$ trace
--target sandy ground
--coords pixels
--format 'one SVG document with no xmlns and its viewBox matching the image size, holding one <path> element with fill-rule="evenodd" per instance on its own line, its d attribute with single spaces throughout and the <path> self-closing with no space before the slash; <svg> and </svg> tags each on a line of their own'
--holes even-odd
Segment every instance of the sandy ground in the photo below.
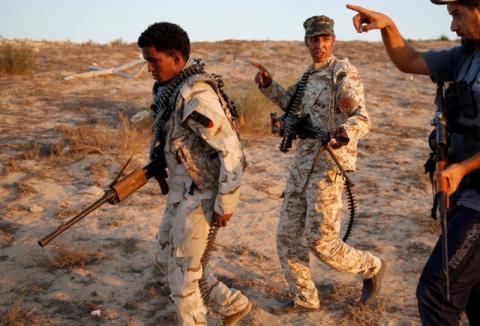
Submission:
<svg viewBox="0 0 480 326">
<path fill-rule="evenodd" d="M 66 81 L 62 77 L 86 70 L 89 66 L 112 67 L 137 59 L 139 52 L 135 45 L 118 43 L 106 45 L 41 42 L 30 42 L 39 55 L 33 76 L 0 77 L 0 194 L 2 198 L 0 221 L 0 316 L 0 325 L 11 325 L 15 321 L 30 325 L 176 325 L 175 311 L 152 264 L 152 252 L 156 231 L 165 203 L 153 181 L 122 203 L 114 206 L 106 204 L 42 249 L 36 244 L 38 240 L 97 199 L 130 155 L 135 154 L 131 169 L 147 163 L 148 127 L 129 124 L 129 117 L 149 106 L 152 81 L 146 72 L 131 80 L 115 76 Z M 392 67 L 380 43 L 338 42 L 336 53 L 339 57 L 348 57 L 361 73 L 367 94 L 367 105 L 374 127 L 360 143 L 358 169 L 352 176 L 358 207 L 357 219 L 349 243 L 359 248 L 371 250 L 389 262 L 381 296 L 375 304 L 365 306 L 358 304 L 361 286 L 360 278 L 331 270 L 312 256 L 311 264 L 313 277 L 319 290 L 321 309 L 316 313 L 277 316 L 268 312 L 269 308 L 289 296 L 276 254 L 275 233 L 288 166 L 294 156 L 277 151 L 281 139 L 262 133 L 244 132 L 242 136 L 250 166 L 245 174 L 240 205 L 230 225 L 220 231 L 210 263 L 218 278 L 246 293 L 259 307 L 240 325 L 419 325 L 415 289 L 419 274 L 439 234 L 439 227 L 429 217 L 431 198 L 430 186 L 422 166 L 428 152 L 427 141 L 433 109 L 434 84 L 427 78 L 402 74 Z M 260 97 L 252 88 L 255 71 L 248 63 L 252 60 L 261 62 L 280 80 L 295 80 L 310 62 L 302 43 L 296 42 L 260 42 L 226 41 L 193 44 L 193 55 L 205 59 L 209 71 L 223 74 L 229 89 L 239 97 Z M 416 42 L 421 49 L 451 47 L 454 42 Z M 268 119 L 269 109 L 260 105 L 255 109 L 264 120 Z M 213 326 L 218 316 L 213 313 L 208 324 Z M 99 316 L 90 315 L 95 310 L 101 311 Z"/>
</svg>

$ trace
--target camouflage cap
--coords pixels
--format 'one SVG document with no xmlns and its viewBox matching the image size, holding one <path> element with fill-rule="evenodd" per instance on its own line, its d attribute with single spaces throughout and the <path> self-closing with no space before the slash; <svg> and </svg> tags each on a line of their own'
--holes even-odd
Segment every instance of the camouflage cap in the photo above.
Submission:
<svg viewBox="0 0 480 326">
<path fill-rule="evenodd" d="M 305 21 L 303 25 L 305 29 L 305 36 L 329 35 L 334 35 L 334 20 L 324 15 L 318 16 L 313 16 L 309 18 Z"/>
</svg>

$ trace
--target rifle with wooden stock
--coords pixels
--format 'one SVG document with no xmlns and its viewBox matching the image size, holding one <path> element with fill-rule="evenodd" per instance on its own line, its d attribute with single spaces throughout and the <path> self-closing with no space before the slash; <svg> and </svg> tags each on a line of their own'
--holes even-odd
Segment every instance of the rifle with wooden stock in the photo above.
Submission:
<svg viewBox="0 0 480 326">
<path fill-rule="evenodd" d="M 38 241 L 39 247 L 44 247 L 55 238 L 102 205 L 107 202 L 111 204 L 116 204 L 121 202 L 145 185 L 150 178 L 155 177 L 160 186 L 162 194 L 167 194 L 169 189 L 166 181 L 167 175 L 165 157 L 163 151 L 163 147 L 159 145 L 154 149 L 152 162 L 142 168 L 136 169 L 121 179 L 120 178 L 131 160 L 129 159 L 106 190 L 103 196 L 77 215 L 65 223 L 61 225 L 53 232 Z"/>
</svg>

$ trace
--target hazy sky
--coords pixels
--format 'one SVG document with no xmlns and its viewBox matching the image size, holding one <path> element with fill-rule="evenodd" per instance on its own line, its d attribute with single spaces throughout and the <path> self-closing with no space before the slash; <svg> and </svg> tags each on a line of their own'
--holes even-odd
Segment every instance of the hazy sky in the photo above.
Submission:
<svg viewBox="0 0 480 326">
<path fill-rule="evenodd" d="M 325 14 L 335 19 L 335 29 L 338 40 L 364 40 L 375 41 L 380 40 L 379 31 L 374 31 L 367 34 L 358 34 L 354 31 L 351 19 L 354 13 L 344 7 L 348 3 L 353 3 L 386 13 L 394 19 L 405 38 L 416 39 L 434 39 L 444 35 L 452 39 L 457 38 L 450 30 L 450 19 L 445 6 L 438 6 L 431 4 L 430 0 L 360 0 L 356 1 L 328 0 L 197 0 L 66 0 L 0 0 L 0 36 L 4 38 L 23 38 L 37 40 L 69 40 L 75 42 L 84 42 L 91 40 L 95 42 L 104 43 L 119 39 L 129 42 L 135 42 L 140 34 L 149 24 L 160 21 L 169 21 L 181 25 L 189 34 L 192 41 L 215 41 L 229 39 L 258 40 L 302 40 L 304 33 L 302 26 L 304 20 L 310 16 Z"/>
</svg>

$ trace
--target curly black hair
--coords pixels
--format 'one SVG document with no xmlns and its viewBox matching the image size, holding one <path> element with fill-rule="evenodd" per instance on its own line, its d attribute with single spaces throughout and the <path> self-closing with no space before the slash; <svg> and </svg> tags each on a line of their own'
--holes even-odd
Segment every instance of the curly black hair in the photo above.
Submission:
<svg viewBox="0 0 480 326">
<path fill-rule="evenodd" d="M 158 51 L 170 52 L 175 50 L 180 52 L 185 60 L 188 60 L 190 53 L 190 41 L 187 33 L 178 25 L 167 22 L 159 22 L 151 25 L 142 33 L 138 39 L 137 43 L 140 48 L 150 47 L 153 46 Z"/>
</svg>

